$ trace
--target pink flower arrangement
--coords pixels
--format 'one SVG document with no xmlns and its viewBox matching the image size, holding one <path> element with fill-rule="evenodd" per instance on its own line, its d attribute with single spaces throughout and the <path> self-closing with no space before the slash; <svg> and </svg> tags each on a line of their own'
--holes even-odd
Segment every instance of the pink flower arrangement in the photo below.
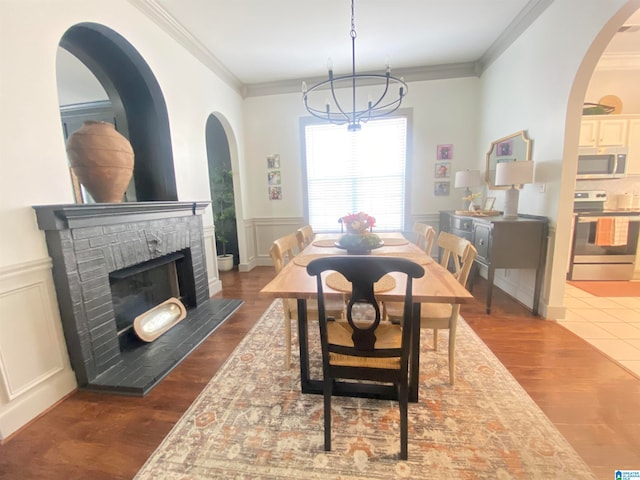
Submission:
<svg viewBox="0 0 640 480">
<path fill-rule="evenodd" d="M 371 230 L 371 229 L 375 224 L 375 218 L 363 212 L 358 212 L 358 213 L 346 215 L 347 216 L 342 217 L 342 222 L 346 229 L 348 233 L 357 234 L 363 234 Z"/>
</svg>

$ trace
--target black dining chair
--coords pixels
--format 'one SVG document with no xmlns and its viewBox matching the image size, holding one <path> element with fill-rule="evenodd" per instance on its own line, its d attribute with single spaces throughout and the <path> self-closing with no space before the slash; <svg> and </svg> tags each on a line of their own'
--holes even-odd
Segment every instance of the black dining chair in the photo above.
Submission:
<svg viewBox="0 0 640 480">
<path fill-rule="evenodd" d="M 308 273 L 317 278 L 318 310 L 323 366 L 324 420 L 324 451 L 331 451 L 331 400 L 336 379 L 344 379 L 393 384 L 396 389 L 400 412 L 400 458 L 406 460 L 408 455 L 408 400 L 409 366 L 411 350 L 412 314 L 412 289 L 413 279 L 425 276 L 423 267 L 409 260 L 395 257 L 369 256 L 333 256 L 312 260 L 307 267 Z M 404 295 L 404 320 L 400 326 L 382 320 L 379 303 L 375 295 L 375 285 L 386 273 L 399 272 L 407 277 Z M 329 270 L 339 272 L 351 286 L 351 292 L 346 311 L 346 321 L 333 319 L 326 314 L 326 295 L 323 288 L 322 273 Z"/>
</svg>

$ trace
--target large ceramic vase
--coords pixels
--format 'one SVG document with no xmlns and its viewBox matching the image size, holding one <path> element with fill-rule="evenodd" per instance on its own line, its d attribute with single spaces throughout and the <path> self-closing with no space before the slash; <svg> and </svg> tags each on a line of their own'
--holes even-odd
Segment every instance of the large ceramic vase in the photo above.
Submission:
<svg viewBox="0 0 640 480">
<path fill-rule="evenodd" d="M 79 181 L 96 201 L 100 203 L 117 203 L 121 202 L 132 176 L 134 164 L 134 152 L 128 139 L 116 131 L 113 124 L 107 122 L 91 121 L 86 121 L 83 126 L 69 137 L 66 147 L 71 167 Z"/>
</svg>

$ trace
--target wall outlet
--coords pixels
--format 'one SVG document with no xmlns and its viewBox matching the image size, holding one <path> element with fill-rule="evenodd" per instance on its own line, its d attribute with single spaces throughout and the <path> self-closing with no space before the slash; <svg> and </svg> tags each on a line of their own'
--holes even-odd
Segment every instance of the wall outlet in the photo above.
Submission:
<svg viewBox="0 0 640 480">
<path fill-rule="evenodd" d="M 538 193 L 545 193 L 546 191 L 546 183 L 536 183 L 536 185 Z"/>
</svg>

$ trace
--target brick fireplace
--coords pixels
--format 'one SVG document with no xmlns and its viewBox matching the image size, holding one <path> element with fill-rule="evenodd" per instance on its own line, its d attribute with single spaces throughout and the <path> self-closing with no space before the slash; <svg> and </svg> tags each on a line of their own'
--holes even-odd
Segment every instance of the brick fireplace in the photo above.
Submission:
<svg viewBox="0 0 640 480">
<path fill-rule="evenodd" d="M 143 396 L 205 339 L 225 319 L 242 305 L 240 300 L 210 299 L 205 261 L 202 214 L 209 202 L 141 202 L 138 203 L 34 206 L 39 228 L 45 231 L 47 245 L 53 264 L 53 274 L 65 337 L 72 367 L 81 389 L 106 391 Z M 160 281 L 158 275 L 151 276 L 145 288 L 162 283 L 160 296 L 170 290 L 187 306 L 187 317 L 152 343 L 146 343 L 136 338 L 131 329 L 122 326 L 123 317 L 133 317 L 141 312 L 133 310 L 129 315 L 113 302 L 119 295 L 112 287 L 123 279 L 155 269 L 163 265 L 171 265 L 166 271 L 175 273 L 165 281 Z M 134 288 L 128 286 L 120 291 Z M 135 281 L 131 285 L 145 282 Z"/>
</svg>

